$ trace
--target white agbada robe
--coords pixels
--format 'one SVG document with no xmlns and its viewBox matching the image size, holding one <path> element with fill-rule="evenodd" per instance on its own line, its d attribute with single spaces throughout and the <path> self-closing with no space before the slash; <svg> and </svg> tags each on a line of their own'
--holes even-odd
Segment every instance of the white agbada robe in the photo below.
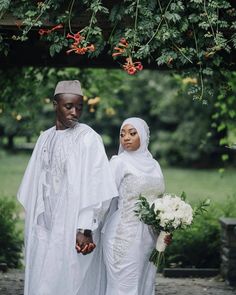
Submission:
<svg viewBox="0 0 236 295">
<path fill-rule="evenodd" d="M 102 265 L 102 254 L 99 240 L 102 220 L 111 198 L 117 196 L 117 192 L 101 138 L 93 129 L 86 125 L 78 123 L 75 127 L 64 130 L 58 130 L 54 127 L 47 130 L 40 135 L 25 173 L 18 194 L 18 199 L 24 207 L 26 212 L 25 227 L 25 284 L 24 295 L 104 295 L 103 287 L 104 281 Z M 77 228 L 85 228 L 94 230 L 93 239 L 97 246 L 91 254 L 87 255 L 77 254 L 75 247 Z"/>
<path fill-rule="evenodd" d="M 148 261 L 155 244 L 157 237 L 148 226 L 141 222 L 135 214 L 136 203 L 140 194 L 153 201 L 164 193 L 164 181 L 162 172 L 158 162 L 154 160 L 147 147 L 149 140 L 149 130 L 147 124 L 142 120 L 138 118 L 131 118 L 124 121 L 121 128 L 126 124 L 130 124 L 134 126 L 138 132 L 141 143 L 140 147 L 137 151 L 127 152 L 120 146 L 118 156 L 113 156 L 110 162 L 116 182 L 119 193 L 118 204 L 118 208 L 116 212 L 108 218 L 103 230 L 103 244 L 104 256 L 107 273 L 107 284 L 106 295 L 154 295 L 155 289 L 156 267 Z"/>
</svg>

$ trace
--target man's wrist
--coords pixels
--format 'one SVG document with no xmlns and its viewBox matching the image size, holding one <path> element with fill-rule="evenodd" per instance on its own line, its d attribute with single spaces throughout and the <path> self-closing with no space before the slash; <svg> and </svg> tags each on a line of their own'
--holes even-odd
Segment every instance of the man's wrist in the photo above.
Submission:
<svg viewBox="0 0 236 295">
<path fill-rule="evenodd" d="M 87 237 L 91 237 L 92 235 L 92 231 L 88 229 L 78 229 L 78 232 L 83 234 L 83 235 Z"/>
</svg>

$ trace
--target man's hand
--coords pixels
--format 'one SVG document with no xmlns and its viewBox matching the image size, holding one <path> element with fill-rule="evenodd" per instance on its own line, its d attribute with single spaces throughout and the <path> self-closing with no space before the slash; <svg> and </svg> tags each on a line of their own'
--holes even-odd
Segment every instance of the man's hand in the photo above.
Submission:
<svg viewBox="0 0 236 295">
<path fill-rule="evenodd" d="M 78 231 L 76 235 L 76 245 L 75 247 L 78 253 L 82 253 L 84 255 L 88 254 L 92 252 L 96 246 L 93 242 L 92 234 L 90 235 L 86 235 L 86 236 L 82 233 Z"/>
</svg>

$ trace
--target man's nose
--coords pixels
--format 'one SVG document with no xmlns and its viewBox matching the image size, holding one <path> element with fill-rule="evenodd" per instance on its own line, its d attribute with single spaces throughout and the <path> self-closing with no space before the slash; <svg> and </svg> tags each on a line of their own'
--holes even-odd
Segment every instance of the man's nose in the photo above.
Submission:
<svg viewBox="0 0 236 295">
<path fill-rule="evenodd" d="M 75 107 L 74 106 L 71 110 L 71 114 L 74 116 L 77 116 L 77 111 Z"/>
</svg>

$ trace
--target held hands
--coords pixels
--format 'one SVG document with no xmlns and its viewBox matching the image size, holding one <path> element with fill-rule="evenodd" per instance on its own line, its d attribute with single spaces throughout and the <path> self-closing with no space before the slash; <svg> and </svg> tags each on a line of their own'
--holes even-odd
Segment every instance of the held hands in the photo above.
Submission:
<svg viewBox="0 0 236 295">
<path fill-rule="evenodd" d="M 96 246 L 93 242 L 92 234 L 85 234 L 78 231 L 77 230 L 76 239 L 76 245 L 75 247 L 77 251 L 77 253 L 83 253 L 81 254 L 86 255 L 90 253 L 94 250 Z"/>
</svg>

